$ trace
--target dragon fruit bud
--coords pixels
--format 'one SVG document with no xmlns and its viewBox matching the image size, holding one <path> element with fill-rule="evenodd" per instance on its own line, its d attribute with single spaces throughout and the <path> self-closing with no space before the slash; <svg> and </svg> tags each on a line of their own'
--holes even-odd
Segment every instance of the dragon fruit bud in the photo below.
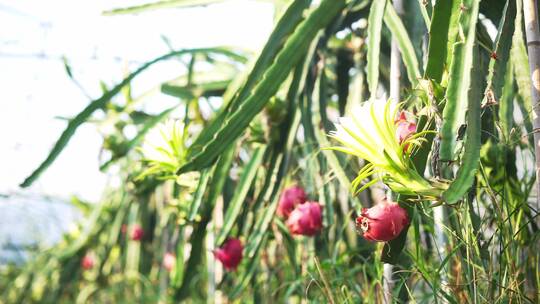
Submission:
<svg viewBox="0 0 540 304">
<path fill-rule="evenodd" d="M 307 196 L 303 188 L 299 186 L 293 186 L 284 190 L 281 196 L 278 206 L 277 210 L 277 214 L 283 218 L 288 218 L 290 214 L 294 209 L 297 205 L 302 204 L 307 201 Z"/>
<path fill-rule="evenodd" d="M 396 133 L 396 137 L 399 143 L 400 144 L 401 144 L 407 139 L 415 133 L 417 128 L 416 123 L 407 119 L 405 112 L 401 111 L 398 118 L 396 121 L 397 128 Z M 405 145 L 404 150 L 407 151 L 408 149 L 408 145 Z"/>
<path fill-rule="evenodd" d="M 356 226 L 358 231 L 363 234 L 364 238 L 370 241 L 377 241 L 384 242 L 389 241 L 397 237 L 408 224 L 409 222 L 408 216 L 406 210 L 401 207 L 396 203 L 385 199 L 369 209 L 364 208 L 361 213 L 361 215 L 356 218 Z"/>
<path fill-rule="evenodd" d="M 136 224 L 132 226 L 130 238 L 131 236 L 131 240 L 135 241 L 139 241 L 143 238 L 144 234 L 144 230 L 142 228 L 139 224 Z"/>
<path fill-rule="evenodd" d="M 317 234 L 322 228 L 322 209 L 321 205 L 317 202 L 307 202 L 296 206 L 295 210 L 292 211 L 286 223 L 291 233 L 292 234 L 310 236 Z"/>
<path fill-rule="evenodd" d="M 214 251 L 214 255 L 223 265 L 227 270 L 231 271 L 235 271 L 242 259 L 243 255 L 243 246 L 240 240 L 235 238 L 231 238 L 226 241 L 222 246 Z"/>
<path fill-rule="evenodd" d="M 176 256 L 172 253 L 168 252 L 164 254 L 163 261 L 163 265 L 165 269 L 169 272 L 173 270 L 176 264 Z"/>
<path fill-rule="evenodd" d="M 93 268 L 95 263 L 94 258 L 91 254 L 87 254 L 82 258 L 81 263 L 81 267 L 85 270 L 89 270 Z"/>
</svg>

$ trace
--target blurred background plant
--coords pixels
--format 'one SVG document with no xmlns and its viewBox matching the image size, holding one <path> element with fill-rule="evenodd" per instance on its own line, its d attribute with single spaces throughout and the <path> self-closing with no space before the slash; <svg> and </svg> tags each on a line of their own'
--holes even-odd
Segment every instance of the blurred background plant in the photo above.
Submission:
<svg viewBox="0 0 540 304">
<path fill-rule="evenodd" d="M 95 124 L 103 135 L 100 169 L 115 176 L 120 182 L 107 186 L 101 199 L 96 204 L 80 204 L 85 218 L 55 245 L 38 251 L 24 264 L 2 264 L 0 280 L 0 300 L 5 303 L 168 302 L 258 302 L 371 303 L 381 302 L 460 303 L 538 303 L 540 285 L 538 215 L 535 192 L 534 150 L 531 119 L 532 97 L 521 0 L 407 1 L 364 0 L 272 1 L 276 24 L 265 45 L 254 54 L 234 46 L 174 49 L 127 72 L 123 80 L 112 86 L 103 85 L 103 94 L 66 122 L 67 126 L 45 160 L 20 185 L 28 188 L 52 165 L 83 124 Z M 417 131 L 425 138 L 411 151 L 409 166 L 428 180 L 443 180 L 447 186 L 436 203 L 410 193 L 388 194 L 408 212 L 407 224 L 395 239 L 385 243 L 369 243 L 355 231 L 355 217 L 365 208 L 377 205 L 386 186 L 375 176 L 364 176 L 360 182 L 371 186 L 357 196 L 351 192 L 351 184 L 367 161 L 325 149 L 338 144 L 328 136 L 339 116 L 357 116 L 355 109 L 365 101 L 389 98 L 401 100 L 403 109 L 416 118 Z M 179 63 L 186 65 L 174 79 L 164 81 L 154 91 L 174 97 L 175 104 L 155 104 L 145 91 L 135 95 L 134 80 L 148 72 L 154 64 Z M 220 2 L 169 0 L 106 11 L 105 15 L 145 14 L 152 10 L 168 10 Z M 305 194 L 296 203 L 294 221 L 275 216 L 282 192 L 291 185 L 301 186 Z M 155 131 L 165 139 L 159 147 L 166 157 L 150 157 L 144 143 Z M 303 234 L 302 226 L 303 217 L 312 226 Z M 144 103 L 160 109 L 155 112 L 145 111 Z M 86 182 L 82 176 L 73 176 L 80 183 Z"/>
</svg>

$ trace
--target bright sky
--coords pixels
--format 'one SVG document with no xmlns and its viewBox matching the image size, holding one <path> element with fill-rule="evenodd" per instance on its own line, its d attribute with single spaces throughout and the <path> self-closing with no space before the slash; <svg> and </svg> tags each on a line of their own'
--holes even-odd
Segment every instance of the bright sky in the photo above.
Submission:
<svg viewBox="0 0 540 304">
<path fill-rule="evenodd" d="M 17 185 L 42 162 L 67 123 L 54 117 L 72 117 L 84 108 L 90 100 L 67 78 L 61 58 L 65 56 L 71 64 L 74 76 L 93 99 L 100 96 L 99 80 L 111 85 L 120 81 L 127 62 L 132 70 L 141 63 L 170 51 L 160 36 L 166 36 L 175 48 L 190 48 L 228 45 L 257 50 L 263 45 L 271 30 L 273 23 L 273 6 L 270 2 L 248 1 L 234 1 L 202 7 L 186 9 L 167 9 L 148 12 L 137 15 L 102 16 L 101 11 L 143 3 L 149 1 L 117 0 L 56 0 L 52 1 L 34 0 L 0 0 L 0 109 L 0 134 L 2 141 L 0 148 L 0 194 L 7 194 L 20 191 Z M 39 193 L 67 198 L 73 193 L 89 201 L 97 201 L 108 178 L 98 170 L 98 156 L 101 139 L 93 125 L 82 125 L 67 147 L 49 170 L 26 192 Z M 178 76 L 178 66 L 171 63 L 158 65 L 137 80 L 135 88 L 149 88 L 164 80 Z M 158 96 L 156 102 L 168 100 L 166 96 Z"/>
</svg>

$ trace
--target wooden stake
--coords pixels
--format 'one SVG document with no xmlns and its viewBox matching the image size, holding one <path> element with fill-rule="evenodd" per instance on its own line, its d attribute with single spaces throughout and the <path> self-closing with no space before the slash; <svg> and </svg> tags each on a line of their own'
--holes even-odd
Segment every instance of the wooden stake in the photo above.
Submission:
<svg viewBox="0 0 540 304">
<path fill-rule="evenodd" d="M 540 124 L 540 34 L 538 22 L 537 0 L 523 0 L 523 10 L 528 53 L 530 72 L 532 83 L 531 89 L 532 101 L 533 128 L 535 148 L 535 157 L 536 187 L 537 191 L 536 204 L 533 209 L 537 212 L 540 208 Z M 537 224 L 540 221 L 540 217 L 536 217 Z"/>
</svg>

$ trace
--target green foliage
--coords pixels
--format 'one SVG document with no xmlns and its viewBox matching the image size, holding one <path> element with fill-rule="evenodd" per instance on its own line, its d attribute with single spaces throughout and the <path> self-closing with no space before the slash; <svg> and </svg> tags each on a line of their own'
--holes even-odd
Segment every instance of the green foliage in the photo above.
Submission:
<svg viewBox="0 0 540 304">
<path fill-rule="evenodd" d="M 385 10 L 384 19 L 385 23 L 388 27 L 398 43 L 399 48 L 407 73 L 409 81 L 414 88 L 419 82 L 418 81 L 421 77 L 420 69 L 414 48 L 407 32 L 401 20 L 392 6 L 387 5 Z"/>
<path fill-rule="evenodd" d="M 322 1 L 321 5 L 310 14 L 307 19 L 298 25 L 298 29 L 288 38 L 281 51 L 277 54 L 275 59 L 262 76 L 262 80 L 255 86 L 251 95 L 241 102 L 241 106 L 226 119 L 221 127 L 210 141 L 202 147 L 200 152 L 188 156 L 189 162 L 178 170 L 179 174 L 195 170 L 199 170 L 207 167 L 211 165 L 219 154 L 237 138 L 248 126 L 251 121 L 263 108 L 268 101 L 277 91 L 292 69 L 299 61 L 302 58 L 303 54 L 300 50 L 306 49 L 311 43 L 318 31 L 326 26 L 337 14 L 346 2 L 341 0 L 330 1 Z"/>
<path fill-rule="evenodd" d="M 395 285 L 389 292 L 396 303 L 538 303 L 540 282 L 537 213 L 530 204 L 535 181 L 528 57 L 523 32 L 522 1 L 446 1 L 407 3 L 410 10 L 400 17 L 389 0 L 319 1 L 295 0 L 288 3 L 265 46 L 247 64 L 244 56 L 225 48 L 188 49 L 170 52 L 143 65 L 72 118 L 45 161 L 22 184 L 27 187 L 54 162 L 80 125 L 89 122 L 113 131 L 104 134 L 103 150 L 110 155 L 101 167 L 120 181 L 120 186 L 111 186 L 96 205 L 72 199 L 88 216 L 53 247 L 32 256 L 26 265 L 0 267 L 0 303 L 199 303 L 213 300 L 238 303 L 380 303 L 383 298 L 383 264 L 393 264 Z M 384 244 L 367 242 L 355 231 L 354 214 L 377 203 L 376 193 L 389 186 L 408 213 L 410 222 L 397 238 Z M 284 219 L 275 215 L 283 188 L 293 184 L 302 185 L 310 199 L 323 205 L 323 229 L 315 237 L 292 236 Z M 137 109 L 147 99 L 131 94 L 131 80 L 155 63 L 178 57 L 187 61 L 187 73 L 163 81 L 152 92 L 177 97 L 179 105 L 163 107 L 157 116 Z M 416 117 L 417 133 L 401 144 L 396 141 L 396 116 L 391 107 L 376 100 L 376 95 L 388 91 L 392 72 L 388 68 L 392 38 L 397 42 L 407 77 L 403 79 L 399 108 Z M 212 254 L 227 238 L 240 238 L 244 257 L 235 272 L 225 271 Z M 138 13 L 154 9 L 203 5 L 220 1 L 176 1 L 169 0 L 109 11 L 104 14 Z M 329 135 L 341 114 L 357 124 L 348 133 L 353 140 L 337 151 L 326 149 L 339 144 Z M 167 119 L 175 119 L 175 127 L 162 129 L 163 142 L 154 146 L 163 158 L 152 158 L 142 149 L 144 140 Z M 175 253 L 177 263 L 169 272 L 163 265 L 164 253 Z M 89 253 L 96 261 L 91 269 L 83 270 L 80 260 Z M 137 224 L 145 231 L 142 240 L 133 240 L 130 233 Z M 495 38 L 486 30 L 488 21 L 498 27 Z M 214 109 L 207 98 L 221 98 L 221 105 Z M 128 138 L 124 131 L 130 126 L 138 133 Z M 384 110 L 380 114 L 368 106 L 373 103 Z M 364 186 L 358 196 L 350 186 Z M 69 64 L 65 62 L 68 77 L 73 78 Z M 423 49 L 419 44 L 424 36 L 428 38 Z M 203 109 L 211 108 L 211 115 L 203 115 Z M 211 69 L 200 69 L 199 61 Z M 94 114 L 103 110 L 103 118 Z M 371 112 L 357 112 L 363 107 Z"/>
<path fill-rule="evenodd" d="M 453 50 L 452 61 L 449 70 L 449 74 L 448 88 L 446 92 L 446 101 L 442 118 L 440 156 L 441 160 L 450 161 L 454 161 L 454 152 L 458 135 L 458 130 L 465 122 L 465 111 L 468 98 L 468 93 L 471 86 L 471 71 L 473 63 L 473 50 L 475 42 L 476 26 L 478 15 L 478 9 L 479 1 L 472 1 L 462 3 L 467 9 L 463 9 L 459 20 L 463 35 L 454 46 Z"/>
<path fill-rule="evenodd" d="M 430 24 L 429 35 L 430 35 L 428 51 L 427 64 L 425 74 L 425 78 L 432 79 L 437 82 L 441 82 L 444 70 L 447 54 L 449 50 L 446 46 L 451 46 L 449 36 L 451 34 L 449 30 L 450 26 L 451 17 L 456 10 L 458 2 L 460 1 L 455 0 L 451 1 L 437 1 L 433 9 L 432 18 Z"/>
<path fill-rule="evenodd" d="M 68 143 L 71 138 L 75 133 L 76 129 L 87 120 L 88 120 L 93 113 L 99 109 L 103 109 L 112 98 L 116 95 L 139 74 L 154 64 L 167 59 L 184 54 L 202 52 L 200 53 L 213 52 L 223 54 L 238 60 L 243 60 L 243 57 L 227 49 L 221 48 L 211 48 L 207 49 L 195 49 L 175 51 L 166 54 L 144 64 L 134 72 L 129 75 L 120 83 L 110 90 L 105 92 L 101 97 L 93 101 L 81 112 L 69 121 L 68 125 L 59 138 L 47 157 L 34 172 L 21 183 L 21 187 L 29 187 L 55 160 Z"/>
<path fill-rule="evenodd" d="M 385 8 L 388 1 L 384 0 L 380 0 L 378 1 L 372 1 L 371 7 L 369 11 L 368 26 L 368 44 L 369 46 L 367 50 L 367 80 L 371 97 L 375 98 L 377 92 L 379 77 L 379 65 L 380 49 L 382 30 L 383 19 L 385 12 Z"/>
</svg>

